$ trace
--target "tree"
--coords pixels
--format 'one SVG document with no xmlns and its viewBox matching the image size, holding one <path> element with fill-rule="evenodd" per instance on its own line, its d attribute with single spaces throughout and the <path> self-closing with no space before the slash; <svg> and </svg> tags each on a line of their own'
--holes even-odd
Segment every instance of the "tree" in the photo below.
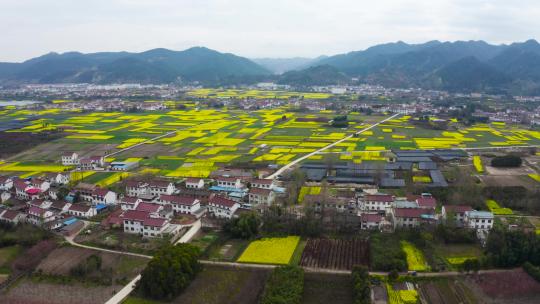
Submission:
<svg viewBox="0 0 540 304">
<path fill-rule="evenodd" d="M 304 274 L 303 269 L 297 266 L 282 266 L 274 269 L 267 282 L 262 297 L 261 304 L 300 304 L 302 299 L 304 280 Z"/>
<path fill-rule="evenodd" d="M 364 266 L 355 266 L 352 271 L 352 275 L 354 292 L 355 304 L 366 304 L 371 302 L 370 281 L 368 268 Z"/>
<path fill-rule="evenodd" d="M 491 166 L 496 167 L 519 167 L 522 165 L 522 161 L 521 157 L 514 155 L 505 155 L 507 156 L 502 156 L 493 158 L 491 161 Z"/>
<path fill-rule="evenodd" d="M 138 284 L 138 287 L 145 296 L 157 300 L 171 300 L 187 287 L 201 269 L 198 259 L 200 252 L 199 248 L 189 244 L 180 244 L 175 246 L 171 245 L 167 245 L 158 251 L 141 274 L 141 279 Z"/>
<path fill-rule="evenodd" d="M 258 215 L 253 212 L 241 214 L 238 218 L 235 218 L 225 223 L 224 227 L 224 231 L 232 235 L 233 237 L 247 239 L 255 237 L 258 233 L 259 228 L 260 224 L 260 219 Z"/>
<path fill-rule="evenodd" d="M 396 281 L 399 277 L 399 273 L 397 269 L 395 269 L 391 270 L 388 274 L 388 279 L 391 281 Z"/>
</svg>

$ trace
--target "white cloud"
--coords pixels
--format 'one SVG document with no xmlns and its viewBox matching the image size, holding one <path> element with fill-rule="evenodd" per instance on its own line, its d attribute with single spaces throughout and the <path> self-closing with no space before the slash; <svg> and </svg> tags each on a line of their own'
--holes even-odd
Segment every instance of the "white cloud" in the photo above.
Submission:
<svg viewBox="0 0 540 304">
<path fill-rule="evenodd" d="M 366 1 L 360 0 L 184 0 L 111 0 L 75 1 L 69 0 L 1 0 L 0 5 L 0 26 L 3 30 L 0 42 L 0 61 L 20 61 L 52 51 L 62 52 L 73 50 L 87 52 L 124 50 L 141 51 L 157 47 L 180 49 L 201 45 L 223 51 L 251 57 L 269 56 L 273 57 L 310 56 L 339 53 L 366 48 L 374 44 L 400 40 L 417 43 L 435 39 L 444 40 L 486 40 L 493 43 L 505 43 L 539 37 L 540 29 L 540 3 L 536 0 L 507 1 L 501 0 L 390 0 Z"/>
</svg>

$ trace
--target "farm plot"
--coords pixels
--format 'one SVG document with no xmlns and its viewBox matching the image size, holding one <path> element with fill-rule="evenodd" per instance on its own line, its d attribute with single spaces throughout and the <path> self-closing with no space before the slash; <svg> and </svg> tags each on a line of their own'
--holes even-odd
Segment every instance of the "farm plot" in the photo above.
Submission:
<svg viewBox="0 0 540 304">
<path fill-rule="evenodd" d="M 368 241 L 359 239 L 346 240 L 336 239 L 309 239 L 302 255 L 300 265 L 305 267 L 350 270 L 355 265 L 369 265 L 369 245 Z"/>
<path fill-rule="evenodd" d="M 536 281 L 521 269 L 516 270 L 483 274 L 467 278 L 466 283 L 475 288 L 473 290 L 477 296 L 477 297 L 482 298 L 488 297 L 491 301 L 498 303 L 539 303 L 540 299 L 540 283 Z"/>
<path fill-rule="evenodd" d="M 426 303 L 435 304 L 473 304 L 478 302 L 471 290 L 460 280 L 442 279 L 438 279 L 430 282 L 423 282 L 419 284 L 419 290 L 420 298 L 424 300 Z"/>
<path fill-rule="evenodd" d="M 208 304 L 229 303 L 246 304 L 257 303 L 260 296 L 263 290 L 269 271 L 264 269 L 231 268 L 211 266 L 205 266 L 203 270 L 189 286 L 179 297 L 172 301 L 172 303 Z"/>
<path fill-rule="evenodd" d="M 304 291 L 302 299 L 302 304 L 325 304 L 329 303 L 338 304 L 354 304 L 353 293 L 353 289 L 351 277 L 348 275 L 324 274 L 308 272 L 304 274 Z"/>
<path fill-rule="evenodd" d="M 290 236 L 283 238 L 265 238 L 254 241 L 248 246 L 237 261 L 247 263 L 276 264 L 288 264 L 300 240 L 299 236 Z"/>
<path fill-rule="evenodd" d="M 408 269 L 411 271 L 425 271 L 429 270 L 429 267 L 422 252 L 415 246 L 411 243 L 406 241 L 402 241 L 401 243 L 403 251 L 406 253 L 407 259 Z"/>
</svg>

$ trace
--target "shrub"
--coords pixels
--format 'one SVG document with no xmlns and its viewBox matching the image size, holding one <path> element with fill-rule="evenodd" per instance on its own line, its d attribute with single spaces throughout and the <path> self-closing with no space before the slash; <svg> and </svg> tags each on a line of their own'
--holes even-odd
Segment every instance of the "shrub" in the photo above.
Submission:
<svg viewBox="0 0 540 304">
<path fill-rule="evenodd" d="M 524 263 L 522 267 L 523 267 L 524 271 L 537 281 L 540 282 L 540 267 L 535 266 L 529 262 L 525 262 L 527 263 Z"/>
<path fill-rule="evenodd" d="M 301 303 L 303 291 L 304 277 L 303 269 L 297 266 L 282 266 L 274 269 L 266 284 L 264 292 L 262 296 L 261 304 L 297 304 Z"/>
<path fill-rule="evenodd" d="M 407 270 L 407 266 L 406 255 L 401 246 L 400 242 L 387 235 L 375 234 L 370 239 L 370 257 L 371 267 L 373 270 L 384 271 L 389 271 L 395 269 L 399 271 L 403 271 Z"/>
<path fill-rule="evenodd" d="M 190 244 L 180 244 L 175 246 L 169 245 L 159 250 L 149 263 L 142 273 L 138 286 L 142 293 L 147 297 L 158 300 L 171 300 L 187 287 L 201 269 L 198 259 L 200 252 L 198 248 Z"/>
<path fill-rule="evenodd" d="M 258 233 L 259 226 L 260 224 L 260 220 L 256 213 L 246 213 L 242 214 L 237 218 L 235 218 L 225 223 L 224 227 L 224 231 L 236 238 L 242 238 L 247 239 L 255 237 Z"/>
<path fill-rule="evenodd" d="M 493 158 L 491 161 L 491 166 L 496 167 L 520 167 L 522 164 L 522 160 L 519 156 L 511 155 L 505 155 L 507 156 L 502 156 Z"/>
</svg>

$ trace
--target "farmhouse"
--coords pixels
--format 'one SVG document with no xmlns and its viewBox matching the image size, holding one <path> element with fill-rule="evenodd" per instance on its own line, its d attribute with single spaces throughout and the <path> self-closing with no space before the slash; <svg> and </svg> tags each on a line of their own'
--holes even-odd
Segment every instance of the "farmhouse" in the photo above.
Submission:
<svg viewBox="0 0 540 304">
<path fill-rule="evenodd" d="M 358 197 L 358 205 L 360 210 L 371 211 L 384 211 L 391 206 L 395 199 L 394 196 L 386 194 L 367 194 Z"/>
<path fill-rule="evenodd" d="M 383 216 L 378 213 L 362 213 L 360 217 L 361 219 L 361 229 L 365 230 L 380 229 L 381 229 L 383 221 Z"/>
<path fill-rule="evenodd" d="M 171 205 L 174 212 L 184 214 L 196 214 L 201 207 L 200 201 L 197 198 L 189 196 L 173 195 L 160 195 L 157 203 L 162 204 Z"/>
<path fill-rule="evenodd" d="M 17 224 L 25 219 L 25 214 L 14 210 L 0 210 L 0 220 L 1 222 L 5 222 L 13 224 Z"/>
<path fill-rule="evenodd" d="M 189 189 L 200 189 L 204 188 L 205 182 L 204 184 L 204 179 L 198 178 L 187 178 L 185 181 L 185 187 Z"/>
<path fill-rule="evenodd" d="M 217 185 L 218 187 L 239 189 L 244 188 L 244 186 L 241 181 L 241 179 L 233 177 L 220 177 L 216 178 Z"/>
<path fill-rule="evenodd" d="M 73 152 L 65 152 L 61 157 L 62 164 L 65 166 L 69 166 L 78 165 L 79 163 L 79 158 L 77 153 Z"/>
<path fill-rule="evenodd" d="M 97 188 L 92 191 L 91 199 L 92 203 L 96 205 L 99 204 L 111 205 L 116 204 L 117 194 L 114 192 L 107 189 L 101 188 Z"/>
<path fill-rule="evenodd" d="M 251 188 L 249 191 L 249 203 L 255 205 L 261 204 L 270 205 L 273 203 L 275 196 L 274 192 L 272 190 L 265 188 Z"/>
<path fill-rule="evenodd" d="M 154 196 L 158 196 L 162 194 L 166 194 L 169 195 L 173 194 L 176 190 L 174 183 L 167 181 L 154 180 L 149 182 L 148 183 L 150 194 Z"/>
<path fill-rule="evenodd" d="M 492 212 L 484 211 L 478 211 L 472 210 L 474 211 L 465 211 L 465 215 L 464 219 L 465 227 L 478 230 L 476 231 L 489 231 L 493 227 L 494 221 L 494 216 Z"/>
<path fill-rule="evenodd" d="M 121 215 L 123 222 L 124 233 L 138 234 L 142 236 L 151 237 L 162 237 L 169 226 L 169 222 L 167 219 L 159 218 L 152 218 L 148 212 L 142 211 L 132 210 L 128 210 Z"/>
<path fill-rule="evenodd" d="M 69 174 L 59 173 L 49 173 L 45 175 L 46 182 L 47 181 L 52 185 L 65 185 L 69 183 L 70 179 L 70 178 Z"/>
<path fill-rule="evenodd" d="M 0 191 L 6 191 L 10 190 L 13 186 L 13 180 L 10 178 L 6 176 L 0 176 Z"/>
<path fill-rule="evenodd" d="M 273 189 L 275 185 L 273 179 L 255 179 L 250 182 L 251 187 L 253 188 L 272 189 Z"/>
<path fill-rule="evenodd" d="M 83 171 L 102 170 L 105 166 L 105 162 L 103 157 L 101 156 L 92 156 L 88 158 L 82 158 L 80 159 L 78 164 L 77 165 L 77 169 Z"/>
<path fill-rule="evenodd" d="M 97 213 L 96 208 L 92 206 L 85 205 L 79 204 L 72 204 L 68 210 L 68 214 L 78 217 L 83 218 L 89 218 L 96 215 Z"/>
<path fill-rule="evenodd" d="M 428 221 L 432 218 L 432 214 L 428 210 L 420 208 L 391 208 L 390 211 L 394 228 L 414 228 L 420 226 L 421 223 Z"/>
<path fill-rule="evenodd" d="M 142 202 L 142 199 L 138 198 L 139 197 L 126 196 L 124 198 L 123 196 L 120 200 L 121 209 L 125 211 L 126 210 L 134 210 L 138 203 Z"/>
<path fill-rule="evenodd" d="M 27 213 L 27 221 L 32 224 L 37 226 L 41 226 L 48 222 L 53 221 L 56 219 L 56 215 L 53 211 L 34 206 L 33 206 L 31 207 L 30 207 Z"/>
<path fill-rule="evenodd" d="M 50 209 L 52 209 L 60 214 L 62 214 L 67 213 L 70 208 L 72 204 L 68 202 L 62 201 L 55 201 L 51 203 Z"/>
<path fill-rule="evenodd" d="M 473 209 L 469 206 L 463 205 L 444 205 L 442 208 L 441 213 L 442 219 L 446 222 L 451 214 L 455 217 L 455 219 L 456 225 L 459 227 L 463 227 L 465 223 L 465 213 L 472 210 Z"/>
<path fill-rule="evenodd" d="M 232 200 L 222 197 L 216 195 L 211 197 L 208 203 L 207 209 L 209 213 L 216 217 L 221 218 L 232 218 L 235 212 L 240 206 L 240 204 Z"/>
</svg>

